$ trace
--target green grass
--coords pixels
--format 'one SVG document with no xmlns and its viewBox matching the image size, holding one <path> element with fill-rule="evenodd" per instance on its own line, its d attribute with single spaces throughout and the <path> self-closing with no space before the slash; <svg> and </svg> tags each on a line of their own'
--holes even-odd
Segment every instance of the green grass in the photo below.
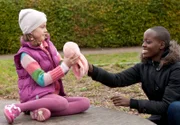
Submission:
<svg viewBox="0 0 180 125">
<path fill-rule="evenodd" d="M 13 60 L 0 60 L 0 96 L 4 96 L 6 97 L 10 96 L 11 98 L 11 93 L 13 96 L 13 93 L 17 93 L 17 75 L 15 69 L 14 63 Z"/>
<path fill-rule="evenodd" d="M 131 53 L 127 53 L 115 54 L 108 54 L 92 55 L 86 55 L 86 57 L 90 63 L 96 64 L 99 65 L 118 64 L 122 64 L 126 63 L 125 64 L 130 62 L 131 63 L 135 62 L 139 62 L 139 53 L 135 52 Z"/>
</svg>

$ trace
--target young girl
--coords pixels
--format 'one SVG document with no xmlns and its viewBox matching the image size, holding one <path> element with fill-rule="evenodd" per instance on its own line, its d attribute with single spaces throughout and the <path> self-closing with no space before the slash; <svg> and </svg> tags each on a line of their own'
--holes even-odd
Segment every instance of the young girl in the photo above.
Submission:
<svg viewBox="0 0 180 125">
<path fill-rule="evenodd" d="M 19 24 L 23 34 L 21 38 L 21 47 L 17 53 L 14 57 L 14 60 L 18 77 L 18 83 L 20 99 L 20 103 L 16 104 L 6 105 L 4 109 L 4 114 L 8 122 L 9 123 L 13 123 L 14 119 L 22 112 L 30 111 L 30 115 L 32 119 L 39 121 L 43 121 L 47 120 L 51 116 L 56 116 L 69 115 L 83 112 L 89 108 L 90 104 L 89 100 L 84 97 L 67 97 L 64 92 L 63 85 L 61 79 L 68 71 L 72 65 L 76 63 L 79 57 L 78 55 L 73 55 L 69 58 L 62 59 L 57 50 L 51 41 L 46 28 L 46 15 L 42 12 L 32 9 L 22 9 L 19 14 Z"/>
</svg>

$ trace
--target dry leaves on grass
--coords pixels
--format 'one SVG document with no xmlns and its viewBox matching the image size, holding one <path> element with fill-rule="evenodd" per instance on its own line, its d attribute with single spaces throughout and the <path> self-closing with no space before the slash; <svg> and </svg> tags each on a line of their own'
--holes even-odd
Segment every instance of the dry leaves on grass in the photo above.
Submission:
<svg viewBox="0 0 180 125">
<path fill-rule="evenodd" d="M 94 81 L 89 77 L 85 77 L 80 80 L 76 80 L 71 71 L 70 71 L 66 77 L 64 77 L 64 84 L 65 90 L 68 94 L 70 96 L 81 96 L 88 97 L 90 100 L 92 105 L 100 106 L 104 107 L 121 111 L 124 111 L 133 114 L 142 116 L 143 117 L 147 117 L 150 115 L 138 114 L 138 112 L 136 111 L 126 107 L 115 107 L 110 99 L 112 96 L 120 94 L 130 98 L 142 99 L 146 99 L 146 97 L 144 93 L 141 88 L 141 86 L 138 82 L 137 84 L 126 87 L 118 88 L 110 88 L 101 84 L 101 83 Z M 124 69 L 124 67 L 116 65 L 109 65 L 101 67 L 111 72 L 117 72 Z"/>
</svg>

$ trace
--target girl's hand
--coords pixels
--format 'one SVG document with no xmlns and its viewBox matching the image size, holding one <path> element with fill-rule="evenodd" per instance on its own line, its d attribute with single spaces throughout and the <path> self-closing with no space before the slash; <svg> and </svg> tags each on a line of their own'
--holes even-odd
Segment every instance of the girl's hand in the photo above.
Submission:
<svg viewBox="0 0 180 125">
<path fill-rule="evenodd" d="M 73 65 L 76 64 L 79 58 L 79 55 L 74 54 L 74 55 L 68 58 L 64 57 L 63 63 L 64 62 L 69 68 Z"/>
<path fill-rule="evenodd" d="M 130 105 L 130 99 L 127 98 L 120 95 L 119 96 L 115 96 L 110 99 L 113 101 L 113 102 L 115 106 L 122 106 L 129 107 Z"/>
</svg>

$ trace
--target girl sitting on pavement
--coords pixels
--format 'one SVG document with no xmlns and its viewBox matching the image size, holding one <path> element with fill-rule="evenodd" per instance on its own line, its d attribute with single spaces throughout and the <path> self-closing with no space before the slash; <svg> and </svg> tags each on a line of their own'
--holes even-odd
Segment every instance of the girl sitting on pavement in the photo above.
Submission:
<svg viewBox="0 0 180 125">
<path fill-rule="evenodd" d="M 25 112 L 30 111 L 30 115 L 32 119 L 39 121 L 44 121 L 50 118 L 50 116 L 57 116 L 70 115 L 80 113 L 85 111 L 89 108 L 90 104 L 89 98 L 81 97 L 68 97 L 64 92 L 63 86 L 61 78 L 64 77 L 69 70 L 72 65 L 76 64 L 79 57 L 78 55 L 73 55 L 70 57 L 62 59 L 56 48 L 50 40 L 50 37 L 47 31 L 46 26 L 47 19 L 45 13 L 32 9 L 22 9 L 19 14 L 19 24 L 23 34 L 21 38 L 21 47 L 17 53 L 14 57 L 14 60 L 18 77 L 18 84 L 20 100 L 21 103 L 6 105 L 4 109 L 4 114 L 8 122 L 9 123 L 13 123 L 14 119 L 19 116 L 21 112 Z"/>
</svg>

